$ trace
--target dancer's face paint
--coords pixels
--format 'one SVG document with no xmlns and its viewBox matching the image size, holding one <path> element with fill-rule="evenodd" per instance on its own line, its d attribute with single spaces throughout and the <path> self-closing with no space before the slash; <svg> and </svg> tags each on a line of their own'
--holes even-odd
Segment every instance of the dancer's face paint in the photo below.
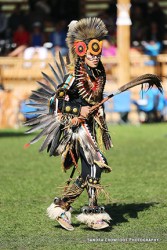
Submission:
<svg viewBox="0 0 167 250">
<path fill-rule="evenodd" d="M 101 54 L 97 55 L 94 55 L 89 52 L 89 50 L 87 50 L 85 58 L 85 63 L 89 66 L 93 68 L 97 67 L 101 57 Z"/>
</svg>

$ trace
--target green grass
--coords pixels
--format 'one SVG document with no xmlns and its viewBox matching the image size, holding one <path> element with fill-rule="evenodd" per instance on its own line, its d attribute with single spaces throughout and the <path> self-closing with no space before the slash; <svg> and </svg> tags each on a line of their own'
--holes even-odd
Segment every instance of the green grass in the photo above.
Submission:
<svg viewBox="0 0 167 250">
<path fill-rule="evenodd" d="M 49 220 L 46 215 L 46 209 L 50 204 L 55 196 L 61 193 L 58 187 L 65 183 L 69 176 L 71 171 L 63 173 L 61 169 L 60 158 L 50 158 L 46 153 L 38 154 L 39 143 L 30 147 L 25 150 L 22 146 L 29 141 L 32 137 L 23 135 L 23 129 L 19 130 L 0 130 L 0 169 L 1 173 L 0 190 L 0 205 L 1 209 L 0 218 L 0 249 L 44 249 L 48 250 L 55 249 L 89 249 L 93 250 L 108 249 L 167 249 L 167 158 L 167 124 L 155 124 L 153 125 L 131 126 L 110 126 L 111 135 L 113 139 L 114 147 L 111 151 L 106 153 L 109 164 L 113 169 L 110 174 L 103 174 L 101 184 L 108 185 L 106 189 L 110 194 L 111 201 L 105 204 L 105 198 L 100 196 L 100 203 L 106 205 L 106 209 L 113 219 L 110 229 L 105 231 L 93 231 L 89 229 L 84 225 L 80 225 L 74 217 L 80 212 L 80 206 L 86 204 L 87 200 L 86 193 L 83 193 L 79 199 L 73 204 L 74 209 L 72 222 L 75 228 L 74 232 L 68 232 L 63 229 L 54 221 Z M 133 242 L 137 239 L 141 240 L 158 239 L 158 242 Z M 123 240 L 128 242 L 120 242 Z"/>
</svg>

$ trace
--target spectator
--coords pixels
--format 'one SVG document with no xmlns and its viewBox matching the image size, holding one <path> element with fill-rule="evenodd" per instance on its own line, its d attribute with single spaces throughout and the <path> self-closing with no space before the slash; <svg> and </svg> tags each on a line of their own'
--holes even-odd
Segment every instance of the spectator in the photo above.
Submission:
<svg viewBox="0 0 167 250">
<path fill-rule="evenodd" d="M 15 32 L 14 31 L 13 37 L 12 39 L 15 44 L 16 44 L 16 48 L 11 52 L 8 55 L 8 56 L 13 57 L 22 56 L 25 49 L 29 46 L 30 40 L 30 34 L 25 28 L 22 24 L 20 24 Z"/>
<path fill-rule="evenodd" d="M 37 53 L 40 60 L 44 60 L 47 58 L 47 54 L 48 54 L 47 48 L 43 47 L 44 41 L 45 43 L 45 38 L 44 34 L 41 29 L 41 25 L 38 21 L 37 23 L 34 23 L 32 33 L 29 34 L 29 42 L 21 45 L 17 47 L 14 51 L 11 52 L 8 56 L 23 56 L 25 60 L 30 60 Z M 27 66 L 31 66 L 31 63 L 26 63 Z"/>
<path fill-rule="evenodd" d="M 43 45 L 45 41 L 45 37 L 43 32 L 42 31 L 41 25 L 40 22 L 37 22 L 33 24 L 33 28 L 32 32 L 30 36 L 30 45 L 33 47 L 39 47 L 43 46 Z"/>
<path fill-rule="evenodd" d="M 35 55 L 36 53 L 41 61 L 41 65 L 40 66 L 41 68 L 45 67 L 45 61 L 47 57 L 48 53 L 47 49 L 45 47 L 41 46 L 42 47 L 29 47 L 24 50 L 23 56 L 25 60 L 29 60 L 33 58 Z M 24 67 L 31 67 L 32 65 L 32 63 L 30 62 L 25 62 L 24 65 Z"/>
<path fill-rule="evenodd" d="M 148 35 L 148 40 L 146 41 L 142 41 L 141 44 L 142 44 L 144 49 L 144 53 L 147 55 L 152 56 L 152 60 L 150 60 L 145 64 L 150 65 L 156 65 L 156 56 L 161 53 L 163 46 L 160 34 L 159 33 L 158 26 L 156 22 L 151 22 Z"/>
<path fill-rule="evenodd" d="M 35 23 L 33 27 L 33 31 L 30 37 L 30 45 L 29 47 L 25 49 L 23 56 L 25 60 L 29 60 L 32 59 L 35 54 L 37 54 L 40 60 L 44 62 L 41 62 L 41 67 L 45 67 L 45 63 L 44 60 L 46 60 L 48 54 L 48 50 L 43 45 L 45 41 L 44 35 L 41 29 L 41 26 L 39 22 Z M 31 66 L 31 62 L 26 62 L 25 61 L 24 66 L 29 67 Z"/>
<path fill-rule="evenodd" d="M 141 91 L 140 94 L 140 98 L 138 101 L 134 101 L 134 103 L 135 105 L 136 103 L 139 114 L 139 118 L 140 122 L 158 122 L 163 120 L 163 115 L 162 117 L 163 110 L 165 106 L 165 100 L 164 95 L 160 93 L 157 89 L 153 87 L 153 88 L 146 91 Z"/>
<path fill-rule="evenodd" d="M 50 41 L 53 45 L 52 52 L 54 56 L 56 53 L 56 52 L 60 51 L 63 56 L 67 54 L 68 50 L 67 48 L 65 38 L 66 40 L 66 33 L 67 33 L 65 29 L 66 24 L 65 21 L 62 20 L 58 22 L 55 25 L 55 29 L 50 35 L 50 39 L 49 39 Z"/>
<path fill-rule="evenodd" d="M 104 41 L 103 39 L 103 43 L 102 56 L 106 57 L 111 56 L 116 56 L 116 46 L 115 46 L 111 44 L 110 43 L 106 38 Z"/>
<path fill-rule="evenodd" d="M 106 112 L 110 114 L 114 113 L 118 113 L 119 115 L 119 117 L 117 121 L 118 124 L 124 124 L 129 123 L 129 114 L 131 110 L 131 91 L 126 91 L 119 94 L 120 95 L 115 95 L 111 100 L 105 103 L 105 108 Z"/>
<path fill-rule="evenodd" d="M 26 30 L 24 26 L 20 24 L 15 32 L 14 31 L 13 38 L 13 42 L 14 42 L 18 45 L 16 46 L 24 45 L 28 46 L 30 41 L 30 33 Z"/>
<path fill-rule="evenodd" d="M 120 124 L 128 123 L 129 122 L 128 115 L 129 117 L 129 113 L 131 109 L 131 93 L 130 91 L 126 91 L 122 93 L 113 97 L 113 110 L 114 112 L 118 112 L 120 116 L 120 120 L 117 122 Z"/>
<path fill-rule="evenodd" d="M 150 40 L 152 41 L 147 42 L 143 41 L 142 44 L 144 48 L 144 53 L 151 56 L 156 56 L 160 53 L 162 48 L 162 44 L 158 41 Z"/>
</svg>

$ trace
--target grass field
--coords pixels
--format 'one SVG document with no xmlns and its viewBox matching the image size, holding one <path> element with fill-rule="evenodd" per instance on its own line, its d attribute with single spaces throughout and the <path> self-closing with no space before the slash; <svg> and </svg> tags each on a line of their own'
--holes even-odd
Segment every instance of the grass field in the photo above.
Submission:
<svg viewBox="0 0 167 250">
<path fill-rule="evenodd" d="M 0 169 L 1 173 L 0 190 L 0 204 L 1 208 L 0 219 L 1 230 L 0 235 L 0 249 L 44 249 L 48 250 L 55 249 L 89 249 L 93 250 L 108 249 L 167 249 L 167 124 L 155 124 L 153 125 L 131 126 L 110 126 L 110 129 L 114 144 L 114 148 L 106 154 L 109 164 L 113 169 L 110 174 L 103 174 L 101 184 L 110 185 L 105 188 L 110 194 L 111 202 L 105 203 L 104 197 L 100 197 L 100 203 L 106 205 L 106 209 L 113 219 L 109 230 L 103 231 L 93 231 L 89 229 L 84 225 L 80 225 L 74 217 L 80 212 L 80 206 L 84 205 L 87 201 L 86 192 L 73 204 L 74 210 L 72 219 L 75 230 L 71 232 L 65 231 L 54 221 L 49 220 L 46 215 L 46 209 L 56 195 L 60 194 L 60 189 L 56 188 L 65 183 L 71 172 L 64 173 L 61 171 L 60 158 L 50 158 L 46 153 L 38 154 L 38 148 L 40 144 L 33 145 L 27 149 L 23 149 L 23 145 L 29 141 L 32 136 L 25 136 L 22 130 L 0 130 Z M 149 240 L 157 242 L 148 242 Z"/>
</svg>

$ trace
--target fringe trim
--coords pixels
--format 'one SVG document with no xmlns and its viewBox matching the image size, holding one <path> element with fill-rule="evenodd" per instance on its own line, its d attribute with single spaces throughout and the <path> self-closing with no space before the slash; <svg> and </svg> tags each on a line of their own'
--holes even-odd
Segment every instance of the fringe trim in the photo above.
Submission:
<svg viewBox="0 0 167 250">
<path fill-rule="evenodd" d="M 110 222 L 108 221 L 112 220 L 110 216 L 105 211 L 104 213 L 94 214 L 86 214 L 82 213 L 80 214 L 76 217 L 78 220 L 79 221 L 82 223 L 86 224 L 90 224 L 95 223 L 100 220 L 105 220 L 103 221 Z"/>
<path fill-rule="evenodd" d="M 70 211 L 66 211 L 59 206 L 58 206 L 53 203 L 47 208 L 47 213 L 48 217 L 52 220 L 56 220 L 57 218 L 61 216 L 62 213 L 65 213 L 66 217 L 67 216 L 69 221 L 71 222 L 71 213 Z"/>
<path fill-rule="evenodd" d="M 94 163 L 98 165 L 100 168 L 104 168 L 106 172 L 111 172 L 112 171 L 111 167 L 110 167 L 106 164 L 101 161 L 98 161 L 94 160 Z"/>
<path fill-rule="evenodd" d="M 109 192 L 105 190 L 105 187 L 106 187 L 108 186 L 105 186 L 104 188 L 104 186 L 103 186 L 100 184 L 92 184 L 88 182 L 87 181 L 88 186 L 92 188 L 96 188 L 95 189 L 96 194 L 95 192 L 96 197 L 98 197 L 103 194 L 105 198 L 108 203 L 110 202 L 110 197 Z"/>
</svg>

